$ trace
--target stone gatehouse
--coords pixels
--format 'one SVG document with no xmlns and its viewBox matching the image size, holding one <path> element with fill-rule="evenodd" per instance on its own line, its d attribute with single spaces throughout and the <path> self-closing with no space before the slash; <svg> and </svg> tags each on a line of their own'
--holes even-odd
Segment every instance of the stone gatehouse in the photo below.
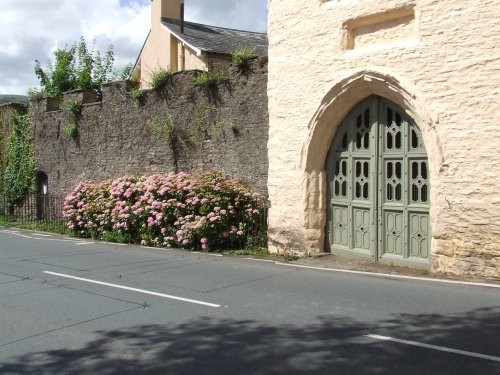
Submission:
<svg viewBox="0 0 500 375">
<path fill-rule="evenodd" d="M 467 2 L 452 0 L 366 0 L 270 0 L 269 5 L 269 77 L 268 88 L 270 121 L 268 190 L 272 206 L 270 212 L 270 249 L 277 251 L 332 252 L 459 275 L 500 278 L 500 107 L 499 30 L 500 8 L 496 1 L 474 0 Z"/>
</svg>

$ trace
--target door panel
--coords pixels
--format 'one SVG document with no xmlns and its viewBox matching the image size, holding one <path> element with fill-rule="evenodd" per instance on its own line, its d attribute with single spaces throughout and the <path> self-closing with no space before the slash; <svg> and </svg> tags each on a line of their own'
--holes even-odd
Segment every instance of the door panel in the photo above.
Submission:
<svg viewBox="0 0 500 375">
<path fill-rule="evenodd" d="M 372 96 L 362 102 L 351 111 L 339 128 L 327 157 L 326 168 L 328 183 L 328 203 L 327 245 L 332 252 L 363 256 L 370 256 L 379 261 L 421 267 L 428 266 L 430 243 L 429 205 L 430 189 L 427 157 L 420 131 L 411 118 L 398 106 L 384 98 Z"/>
</svg>

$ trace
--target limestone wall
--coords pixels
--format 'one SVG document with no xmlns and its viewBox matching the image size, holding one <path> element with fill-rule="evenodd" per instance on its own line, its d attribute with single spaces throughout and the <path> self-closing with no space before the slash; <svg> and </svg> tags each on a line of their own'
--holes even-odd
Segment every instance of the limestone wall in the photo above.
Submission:
<svg viewBox="0 0 500 375">
<path fill-rule="evenodd" d="M 500 123 L 499 89 L 500 85 L 500 31 L 498 27 L 500 9 L 496 0 L 473 0 L 466 2 L 455 0 L 331 0 L 271 0 L 269 4 L 269 78 L 268 89 L 270 114 L 269 177 L 271 249 L 323 252 L 326 205 L 324 162 L 327 150 L 339 124 L 352 107 L 371 94 L 384 96 L 403 107 L 421 128 L 429 159 L 431 176 L 432 271 L 441 271 L 453 274 L 500 278 Z"/>
<path fill-rule="evenodd" d="M 119 82 L 105 85 L 102 89 L 102 101 L 84 104 L 80 113 L 76 117 L 67 111 L 55 110 L 59 106 L 50 104 L 45 99 L 32 104 L 32 122 L 34 146 L 38 161 L 37 168 L 48 175 L 49 193 L 65 194 L 80 180 L 96 182 L 125 175 L 144 175 L 175 170 L 197 174 L 215 167 L 234 177 L 241 177 L 263 194 L 267 193 L 267 161 L 268 117 L 266 87 L 267 81 L 267 66 L 265 60 L 255 60 L 249 75 L 243 75 L 231 68 L 228 77 L 212 90 L 197 86 L 193 82 L 194 72 L 177 72 L 162 90 L 146 91 L 141 100 L 131 97 L 131 83 Z M 63 100 L 83 98 L 84 92 L 76 91 L 65 94 Z M 77 131 L 76 139 L 67 134 L 67 128 L 76 123 Z"/>
</svg>

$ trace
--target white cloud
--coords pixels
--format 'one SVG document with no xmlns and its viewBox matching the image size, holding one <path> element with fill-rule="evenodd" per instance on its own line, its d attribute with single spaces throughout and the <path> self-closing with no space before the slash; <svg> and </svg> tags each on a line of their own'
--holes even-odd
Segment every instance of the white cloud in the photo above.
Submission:
<svg viewBox="0 0 500 375">
<path fill-rule="evenodd" d="M 53 51 L 77 40 L 83 35 L 88 41 L 95 39 L 99 50 L 105 50 L 109 44 L 113 44 L 117 68 L 129 62 L 134 63 L 150 28 L 150 0 L 2 0 L 2 9 L 0 18 L 0 94 L 25 94 L 29 87 L 38 87 L 39 84 L 33 71 L 34 62 L 37 58 L 44 65 L 48 59 L 52 59 Z M 191 21 L 227 27 L 257 31 L 265 31 L 267 24 L 267 0 L 185 0 L 186 19 Z"/>
</svg>

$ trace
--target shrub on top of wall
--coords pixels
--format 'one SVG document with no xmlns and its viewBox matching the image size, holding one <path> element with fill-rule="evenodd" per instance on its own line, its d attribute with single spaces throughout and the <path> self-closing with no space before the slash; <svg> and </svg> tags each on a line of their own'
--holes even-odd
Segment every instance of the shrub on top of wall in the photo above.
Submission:
<svg viewBox="0 0 500 375">
<path fill-rule="evenodd" d="M 151 72 L 150 76 L 149 87 L 154 90 L 159 89 L 165 86 L 172 76 L 173 75 L 172 71 L 166 69 L 160 68 L 157 69 Z"/>
<path fill-rule="evenodd" d="M 248 241 L 253 241 L 258 230 L 265 232 L 265 222 L 261 219 L 267 204 L 265 200 L 260 194 L 251 191 L 251 188 L 240 181 L 231 179 L 217 171 L 211 171 L 196 178 L 186 173 L 174 173 L 137 177 L 124 177 L 99 184 L 79 183 L 71 193 L 65 198 L 64 213 L 68 228 L 77 236 L 108 240 L 115 239 L 126 242 L 168 247 L 179 247 L 192 249 L 213 250 L 240 247 Z"/>
<path fill-rule="evenodd" d="M 232 54 L 232 62 L 237 66 L 240 71 L 246 71 L 249 67 L 249 62 L 251 58 L 255 56 L 255 50 L 253 49 L 243 48 L 241 49 L 235 50 Z"/>
<path fill-rule="evenodd" d="M 205 88 L 211 88 L 216 87 L 222 77 L 222 72 L 216 69 L 212 69 L 208 71 L 202 71 L 198 72 L 194 78 L 194 82 L 198 85 Z"/>
</svg>

